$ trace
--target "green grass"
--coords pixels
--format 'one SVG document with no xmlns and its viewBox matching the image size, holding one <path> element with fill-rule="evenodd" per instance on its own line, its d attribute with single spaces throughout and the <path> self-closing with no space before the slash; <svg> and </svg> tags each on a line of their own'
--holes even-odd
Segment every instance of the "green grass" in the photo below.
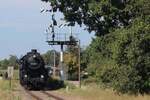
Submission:
<svg viewBox="0 0 150 100">
<path fill-rule="evenodd" d="M 20 96 L 15 94 L 16 91 L 14 91 L 18 88 L 17 87 L 19 84 L 18 80 L 15 80 L 19 78 L 18 75 L 18 70 L 15 70 L 14 72 L 14 76 L 12 80 L 11 81 L 9 80 L 3 80 L 5 79 L 1 80 L 0 81 L 0 100 L 21 100 Z M 0 72 L 4 72 L 6 71 L 2 71 Z"/>
<path fill-rule="evenodd" d="M 0 80 L 0 90 L 3 91 L 10 90 L 10 82 L 7 80 Z"/>
<path fill-rule="evenodd" d="M 12 79 L 17 79 L 18 81 L 19 77 L 19 70 L 15 70 L 14 73 L 14 78 Z"/>
<path fill-rule="evenodd" d="M 12 81 L 13 84 L 11 84 L 12 88 L 10 86 L 10 81 L 8 80 L 0 80 L 0 100 L 10 100 L 12 97 L 12 91 L 14 87 L 15 89 L 14 83 L 13 82 L 15 81 Z"/>
</svg>

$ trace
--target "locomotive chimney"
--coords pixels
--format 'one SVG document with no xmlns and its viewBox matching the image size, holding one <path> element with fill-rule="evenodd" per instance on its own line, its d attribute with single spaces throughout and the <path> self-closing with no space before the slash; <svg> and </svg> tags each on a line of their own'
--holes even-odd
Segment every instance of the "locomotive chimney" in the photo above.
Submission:
<svg viewBox="0 0 150 100">
<path fill-rule="evenodd" d="M 36 49 L 32 49 L 31 52 L 36 53 L 37 53 L 37 50 Z"/>
</svg>

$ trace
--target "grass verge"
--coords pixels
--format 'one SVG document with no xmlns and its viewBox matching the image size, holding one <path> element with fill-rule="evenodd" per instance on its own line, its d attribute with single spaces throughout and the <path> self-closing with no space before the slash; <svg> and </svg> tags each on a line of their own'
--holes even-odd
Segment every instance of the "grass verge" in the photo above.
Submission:
<svg viewBox="0 0 150 100">
<path fill-rule="evenodd" d="M 128 95 L 126 94 L 122 95 L 124 94 L 120 95 L 116 94 L 113 90 L 107 89 L 103 89 L 93 84 L 93 85 L 82 86 L 81 88 L 71 88 L 66 91 L 66 89 L 62 89 L 58 91 L 61 93 L 61 94 L 66 96 L 67 98 L 67 95 L 69 99 L 70 97 L 70 100 L 150 100 L 150 95 L 136 95 L 138 96 L 132 95 Z M 67 100 L 69 100 L 68 98 Z"/>
<path fill-rule="evenodd" d="M 0 100 L 21 100 L 20 97 L 16 91 L 17 91 L 17 88 L 19 84 L 18 79 L 18 72 L 16 69 L 14 72 L 14 76 L 13 80 L 9 81 L 11 80 L 3 80 L 5 79 L 0 80 Z M 3 72 L 5 71 L 0 71 Z"/>
</svg>

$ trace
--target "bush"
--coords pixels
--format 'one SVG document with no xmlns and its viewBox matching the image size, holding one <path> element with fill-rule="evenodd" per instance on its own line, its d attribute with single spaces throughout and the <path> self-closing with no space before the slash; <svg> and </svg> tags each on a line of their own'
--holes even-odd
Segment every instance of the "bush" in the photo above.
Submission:
<svg viewBox="0 0 150 100">
<path fill-rule="evenodd" d="M 102 83 L 107 87 L 112 87 L 119 92 L 126 93 L 149 93 L 150 91 L 150 39 L 150 24 L 140 19 L 136 19 L 132 25 L 130 27 L 116 30 L 116 31 L 111 34 L 106 35 L 102 37 L 98 37 L 94 39 L 92 43 L 87 50 L 90 51 L 88 55 L 90 55 L 89 58 L 90 60 L 88 68 L 89 75 L 93 77 L 98 81 L 96 82 Z"/>
</svg>

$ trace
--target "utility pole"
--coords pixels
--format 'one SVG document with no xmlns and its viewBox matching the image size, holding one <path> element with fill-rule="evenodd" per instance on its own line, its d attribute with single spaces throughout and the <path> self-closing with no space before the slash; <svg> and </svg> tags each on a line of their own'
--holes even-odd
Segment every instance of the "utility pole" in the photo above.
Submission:
<svg viewBox="0 0 150 100">
<path fill-rule="evenodd" d="M 80 40 L 77 42 L 79 42 L 78 47 L 78 57 L 79 55 L 78 60 L 78 76 L 79 86 L 81 89 L 81 61 L 79 60 L 81 60 L 80 56 L 81 56 L 80 44 Z"/>
<path fill-rule="evenodd" d="M 56 74 L 56 51 L 54 49 L 53 54 L 54 52 L 54 61 L 53 68 L 54 66 L 53 71 L 53 76 L 57 75 Z"/>
</svg>

